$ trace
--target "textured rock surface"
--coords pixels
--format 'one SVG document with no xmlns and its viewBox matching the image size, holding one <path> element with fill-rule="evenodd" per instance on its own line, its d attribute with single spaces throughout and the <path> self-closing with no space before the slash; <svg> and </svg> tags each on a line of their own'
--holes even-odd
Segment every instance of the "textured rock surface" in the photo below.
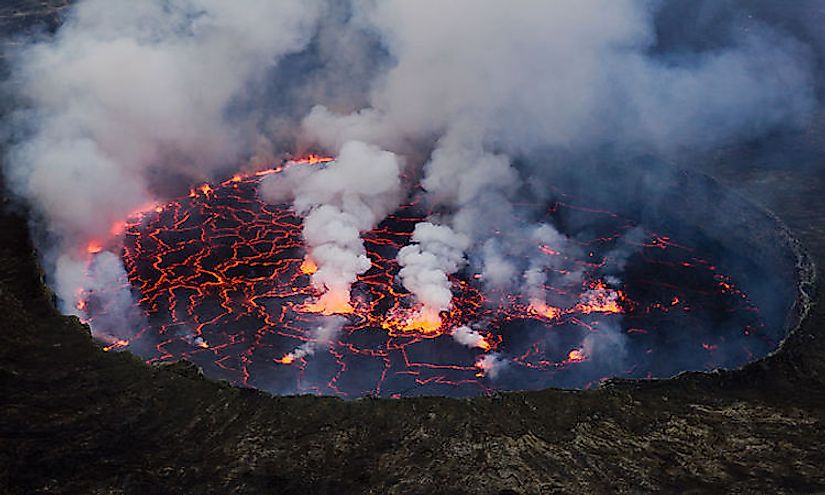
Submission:
<svg viewBox="0 0 825 495">
<path fill-rule="evenodd" d="M 692 491 L 720 490 L 805 493 L 825 489 L 825 477 L 820 468 L 825 454 L 822 367 L 809 365 L 797 352 L 821 362 L 817 339 L 798 349 L 791 345 L 774 357 L 740 372 L 683 375 L 675 380 L 643 383 L 614 383 L 593 392 L 548 391 L 463 400 L 431 398 L 385 401 L 271 397 L 210 382 L 185 362 L 151 369 L 126 353 L 101 353 L 78 321 L 57 315 L 42 291 L 23 222 L 6 215 L 2 220 L 0 300 L 3 328 L 0 338 L 0 408 L 0 486 L 12 493 L 321 493 L 499 493 L 510 488 L 518 493 Z"/>
</svg>

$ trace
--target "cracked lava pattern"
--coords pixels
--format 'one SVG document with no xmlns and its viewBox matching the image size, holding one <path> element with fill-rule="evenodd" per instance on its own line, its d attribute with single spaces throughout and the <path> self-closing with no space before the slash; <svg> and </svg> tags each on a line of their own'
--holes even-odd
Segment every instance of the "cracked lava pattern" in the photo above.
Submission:
<svg viewBox="0 0 825 495">
<path fill-rule="evenodd" d="M 415 223 L 426 217 L 413 205 L 404 206 L 363 237 L 373 267 L 352 286 L 353 308 L 340 332 L 329 342 L 314 342 L 312 353 L 293 359 L 289 353 L 313 339 L 313 331 L 326 317 L 301 310 L 302 305 L 317 295 L 311 287 L 301 237 L 301 220 L 286 206 L 268 205 L 257 199 L 256 188 L 262 177 L 279 169 L 271 169 L 254 174 L 238 175 L 216 186 L 202 185 L 185 197 L 131 218 L 124 226 L 122 255 L 132 288 L 147 323 L 132 335 L 109 343 L 104 349 L 130 348 L 152 363 L 186 358 L 203 368 L 207 376 L 280 394 L 311 393 L 345 396 L 476 395 L 499 390 L 534 389 L 550 387 L 587 388 L 606 377 L 667 377 L 683 370 L 735 366 L 767 353 L 777 344 L 765 335 L 762 319 L 747 295 L 697 250 L 648 231 L 630 259 L 620 287 L 609 286 L 599 274 L 607 254 L 635 224 L 630 220 L 607 211 L 588 209 L 564 194 L 546 209 L 546 221 L 573 219 L 589 226 L 589 238 L 580 233 L 571 237 L 587 254 L 587 260 L 564 259 L 556 276 L 583 269 L 583 281 L 573 288 L 544 287 L 553 305 L 532 306 L 513 294 L 483 294 L 478 276 L 467 268 L 452 278 L 455 305 L 449 313 L 442 314 L 443 325 L 435 331 L 410 331 L 394 323 L 392 315 L 409 313 L 410 295 L 393 279 L 398 270 L 394 255 L 407 243 Z M 472 348 L 459 343 L 449 334 L 459 325 L 472 325 L 482 337 Z M 92 325 L 97 317 L 93 294 L 86 294 L 84 308 Z M 484 363 L 498 360 L 502 371 L 493 374 Z M 566 255 L 544 247 L 546 256 Z"/>
</svg>

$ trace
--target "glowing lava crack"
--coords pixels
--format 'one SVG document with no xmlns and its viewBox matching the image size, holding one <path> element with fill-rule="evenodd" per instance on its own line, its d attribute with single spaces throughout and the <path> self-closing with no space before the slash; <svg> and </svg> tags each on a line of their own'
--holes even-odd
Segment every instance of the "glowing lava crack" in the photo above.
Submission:
<svg viewBox="0 0 825 495">
<path fill-rule="evenodd" d="M 123 329 L 104 349 L 127 348 L 153 362 L 186 358 L 201 366 L 208 376 L 277 393 L 314 393 L 346 396 L 475 395 L 496 390 L 533 389 L 554 386 L 572 388 L 588 387 L 607 376 L 664 377 L 683 370 L 738 365 L 773 348 L 776 343 L 765 337 L 759 312 L 734 282 L 694 249 L 648 231 L 630 259 L 621 285 L 600 273 L 606 255 L 636 224 L 613 213 L 577 206 L 569 196 L 547 205 L 545 220 L 576 217 L 592 226 L 590 238 L 572 237 L 589 254 L 586 262 L 565 258 L 565 254 L 546 247 L 544 255 L 560 257 L 556 275 L 581 272 L 583 277 L 574 290 L 545 285 L 546 301 L 529 301 L 518 295 L 483 293 L 481 276 L 467 268 L 452 277 L 453 309 L 427 321 L 414 320 L 415 302 L 396 280 L 398 250 L 408 243 L 415 224 L 427 216 L 414 205 L 404 206 L 362 237 L 373 267 L 352 286 L 352 299 L 321 308 L 312 306 L 317 294 L 308 281 L 317 265 L 305 254 L 301 234 L 301 220 L 288 207 L 267 205 L 255 194 L 261 178 L 281 168 L 236 176 L 220 184 L 196 187 L 189 196 L 158 207 L 153 206 L 116 229 L 124 233 L 108 242 L 89 243 L 90 267 L 104 247 L 122 244 L 122 257 L 145 324 L 139 329 Z M 85 293 L 80 304 L 93 328 L 107 316 L 99 294 Z M 327 160 L 315 156 L 304 163 L 320 163 Z"/>
</svg>

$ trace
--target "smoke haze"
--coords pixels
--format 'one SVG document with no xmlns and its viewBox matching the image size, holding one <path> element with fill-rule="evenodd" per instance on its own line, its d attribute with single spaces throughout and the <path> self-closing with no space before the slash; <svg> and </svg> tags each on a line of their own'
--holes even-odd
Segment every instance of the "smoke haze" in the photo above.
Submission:
<svg viewBox="0 0 825 495">
<path fill-rule="evenodd" d="M 580 272 L 548 275 L 556 262 L 544 255 L 548 249 L 581 260 L 586 254 L 553 226 L 518 213 L 512 206 L 541 172 L 522 157 L 547 150 L 562 154 L 608 149 L 613 153 L 644 154 L 665 158 L 806 127 L 819 107 L 822 37 L 808 19 L 816 10 L 813 2 L 797 2 L 782 15 L 801 26 L 797 35 L 768 20 L 765 1 L 738 10 L 731 2 L 584 1 L 524 1 L 515 6 L 502 1 L 354 0 L 343 4 L 329 1 L 85 0 L 76 3 L 55 35 L 29 38 L 12 56 L 13 73 L 6 85 L 18 104 L 7 131 L 10 142 L 3 169 L 6 186 L 33 211 L 45 241 L 40 245 L 49 280 L 66 312 L 76 312 L 80 293 L 122 283 L 124 274 L 114 245 L 88 269 L 88 244 L 111 238 L 113 226 L 133 212 L 161 203 L 189 186 L 270 163 L 289 153 L 313 149 L 333 154 L 337 160 L 319 168 L 293 167 L 265 179 L 260 196 L 271 203 L 289 203 L 304 220 L 303 235 L 316 271 L 311 275 L 322 314 L 349 304 L 351 285 L 372 266 L 360 237 L 407 199 L 417 198 L 435 213 L 417 225 L 409 244 L 398 251 L 399 283 L 411 294 L 426 320 L 451 307 L 451 275 L 469 265 L 492 294 L 517 292 L 533 305 L 548 304 L 545 284 L 580 285 Z M 609 354 L 621 361 L 621 332 L 605 329 L 582 344 L 586 352 Z M 491 379 L 506 371 L 507 357 L 489 353 L 478 365 Z M 135 303 L 121 290 L 105 302 L 126 323 L 133 318 L 117 308 Z M 618 279 L 637 239 L 632 239 L 605 274 Z M 452 334 L 463 345 L 479 348 L 482 335 L 465 327 Z M 700 40 L 690 29 L 670 29 L 684 19 L 686 10 L 697 14 L 690 20 L 704 33 Z M 100 329 L 98 335 L 120 336 L 115 328 Z M 295 356 L 312 354 L 314 346 L 295 350 Z M 514 259 L 528 253 L 528 265 Z"/>
</svg>

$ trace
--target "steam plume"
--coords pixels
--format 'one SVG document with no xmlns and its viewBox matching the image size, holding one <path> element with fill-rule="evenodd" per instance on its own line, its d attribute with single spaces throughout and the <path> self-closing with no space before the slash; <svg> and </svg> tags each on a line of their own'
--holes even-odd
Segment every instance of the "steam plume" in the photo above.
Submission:
<svg viewBox="0 0 825 495">
<path fill-rule="evenodd" d="M 493 380 L 497 378 L 500 373 L 509 365 L 509 361 L 496 352 L 492 352 L 485 355 L 476 362 L 476 366 L 483 375 Z"/>
<path fill-rule="evenodd" d="M 513 231 L 514 218 L 507 207 L 524 178 L 512 165 L 509 156 L 542 148 L 581 149 L 607 145 L 669 154 L 688 147 L 706 148 L 781 127 L 802 125 L 815 106 L 806 49 L 799 42 L 765 25 L 737 34 L 731 43 L 719 50 L 679 54 L 664 61 L 650 53 L 656 43 L 651 4 L 627 1 L 584 4 L 580 2 L 524 2 L 517 8 L 497 2 L 458 1 L 449 3 L 391 1 L 362 5 L 362 14 L 377 31 L 396 61 L 370 95 L 370 107 L 342 115 L 318 106 L 303 120 L 306 134 L 332 148 L 353 137 L 391 148 L 403 146 L 404 140 L 439 136 L 424 167 L 422 185 L 429 200 L 447 211 L 428 222 L 442 224 L 476 242 L 495 232 Z M 492 281 L 512 280 L 514 268 L 500 250 L 501 242 L 484 243 L 485 266 Z M 423 304 L 441 308 L 449 306 L 443 297 Z M 433 277 L 441 282 L 448 269 Z M 426 292 L 417 289 L 412 291 L 420 298 Z M 785 67 L 781 73 L 770 67 Z"/>
<path fill-rule="evenodd" d="M 454 329 L 452 333 L 453 339 L 464 346 L 480 348 L 485 349 L 489 348 L 489 345 L 481 334 L 477 331 L 467 326 L 461 326 Z"/>
<path fill-rule="evenodd" d="M 326 345 L 330 344 L 346 322 L 345 318 L 337 316 L 326 318 L 322 325 L 315 328 L 312 333 L 310 340 L 285 355 L 280 361 L 284 363 L 291 363 L 296 360 L 299 360 L 312 355 L 317 351 L 320 346 Z"/>
<path fill-rule="evenodd" d="M 321 168 L 290 167 L 284 173 L 267 176 L 261 184 L 260 194 L 263 199 L 275 203 L 291 201 L 297 213 L 304 217 L 303 233 L 310 259 L 318 266 L 312 277 L 312 285 L 323 294 L 309 309 L 327 314 L 351 312 L 350 299 L 350 288 L 356 277 L 369 269 L 371 264 L 359 234 L 375 227 L 384 217 L 398 206 L 400 192 L 399 161 L 395 154 L 358 142 L 353 141 L 345 144 L 336 160 Z"/>
<path fill-rule="evenodd" d="M 518 158 L 549 150 L 569 153 L 606 149 L 668 157 L 807 125 L 817 106 L 815 63 L 822 63 L 822 37 L 803 19 L 805 37 L 796 37 L 764 21 L 753 21 L 747 30 L 731 30 L 710 50 L 662 38 L 657 25 L 679 8 L 632 0 L 596 2 L 526 0 L 516 6 L 493 0 L 344 2 L 247 0 L 232 2 L 216 0 L 81 0 L 54 37 L 27 41 L 12 57 L 14 74 L 8 84 L 21 107 L 12 120 L 12 144 L 3 168 L 5 184 L 32 208 L 50 239 L 43 255 L 49 278 L 67 312 L 75 312 L 78 289 L 86 288 L 87 243 L 110 238 L 112 224 L 175 193 L 168 184 L 192 184 L 276 155 L 272 147 L 316 145 L 339 155 L 336 162 L 318 169 L 295 167 L 265 180 L 260 193 L 271 202 L 289 201 L 302 216 L 309 257 L 319 266 L 311 281 L 321 295 L 315 305 L 323 313 L 348 309 L 351 284 L 370 267 L 360 235 L 377 224 L 401 201 L 400 162 L 421 179 L 422 199 L 435 213 L 416 227 L 410 244 L 399 251 L 400 281 L 421 306 L 424 318 L 433 321 L 452 304 L 449 276 L 464 267 L 480 274 L 490 290 L 504 293 L 517 286 L 529 300 L 544 301 L 548 270 L 555 268 L 553 255 L 532 251 L 530 265 L 522 267 L 512 254 L 546 245 L 573 258 L 580 255 L 553 227 L 518 215 L 512 205 L 538 172 Z M 114 245 L 92 274 L 102 282 L 123 277 Z M 488 356 L 484 369 L 493 377 L 504 358 Z M 581 273 L 569 272 L 551 283 L 578 283 Z M 611 276 L 619 277 L 625 254 L 618 255 Z M 794 7 L 787 10 L 803 17 L 811 8 Z"/>
<path fill-rule="evenodd" d="M 452 298 L 451 283 L 447 277 L 465 264 L 464 252 L 469 246 L 469 238 L 453 231 L 450 227 L 425 222 L 417 223 L 411 239 L 413 243 L 400 249 L 397 257 L 401 268 L 399 276 L 405 288 L 411 292 L 423 306 L 417 319 L 429 325 L 440 325 L 439 312 L 450 308 Z"/>
<path fill-rule="evenodd" d="M 109 238 L 112 225 L 155 200 L 156 179 L 174 177 L 201 180 L 230 165 L 248 150 L 253 136 L 243 131 L 249 116 L 232 116 L 232 106 L 242 99 L 250 83 L 259 78 L 284 55 L 303 48 L 311 37 L 313 24 L 321 12 L 320 2 L 291 0 L 275 3 L 254 0 L 232 3 L 210 0 L 185 0 L 134 2 L 126 0 L 87 0 L 76 4 L 55 38 L 30 43 L 17 54 L 12 84 L 27 108 L 16 115 L 17 122 L 27 132 L 11 150 L 4 171 L 10 188 L 30 203 L 60 247 L 47 254 L 47 264 L 59 268 L 51 273 L 64 311 L 75 312 L 75 283 L 62 277 L 84 270 L 86 242 Z"/>
</svg>

